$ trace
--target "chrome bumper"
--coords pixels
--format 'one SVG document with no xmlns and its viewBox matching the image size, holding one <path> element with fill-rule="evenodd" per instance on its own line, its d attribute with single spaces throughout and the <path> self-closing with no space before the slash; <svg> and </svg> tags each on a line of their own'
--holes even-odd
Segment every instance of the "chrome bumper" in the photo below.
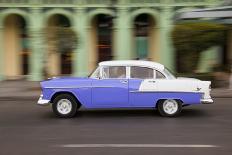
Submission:
<svg viewBox="0 0 232 155">
<path fill-rule="evenodd" d="M 49 105 L 50 104 L 50 100 L 42 99 L 43 95 L 40 95 L 40 97 L 37 103 L 39 105 Z"/>
<path fill-rule="evenodd" d="M 211 99 L 201 99 L 201 103 L 204 104 L 212 104 L 213 102 L 214 101 L 210 98 Z"/>
</svg>

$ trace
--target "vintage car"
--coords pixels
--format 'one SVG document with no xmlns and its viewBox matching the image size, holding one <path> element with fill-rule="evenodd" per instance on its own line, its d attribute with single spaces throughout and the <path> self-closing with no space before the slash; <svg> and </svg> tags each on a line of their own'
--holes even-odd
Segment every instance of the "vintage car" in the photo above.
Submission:
<svg viewBox="0 0 232 155">
<path fill-rule="evenodd" d="M 55 114 L 59 117 L 74 117 L 78 109 L 82 106 L 87 109 L 92 108 L 157 108 L 161 116 L 177 116 L 181 111 L 183 106 L 205 103 L 214 103 L 210 95 L 211 86 L 211 81 L 203 81 L 191 78 L 177 78 L 166 68 L 161 64 L 149 61 L 133 60 L 125 60 L 123 61 L 109 61 L 101 62 L 93 73 L 88 77 L 83 78 L 71 77 L 57 77 L 41 82 L 42 92 L 38 102 L 39 105 L 45 105 L 52 104 L 52 108 Z"/>
</svg>

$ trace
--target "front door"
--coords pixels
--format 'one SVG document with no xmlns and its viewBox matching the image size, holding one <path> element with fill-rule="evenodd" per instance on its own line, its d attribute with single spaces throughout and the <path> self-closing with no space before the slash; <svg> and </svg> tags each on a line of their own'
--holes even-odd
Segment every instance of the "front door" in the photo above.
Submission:
<svg viewBox="0 0 232 155">
<path fill-rule="evenodd" d="M 108 67 L 104 67 L 102 70 L 103 73 L 101 79 L 94 79 L 92 82 L 92 103 L 93 107 L 98 108 L 114 108 L 119 107 L 117 108 L 123 107 L 127 107 L 129 106 L 128 99 L 128 80 L 126 77 L 126 67 L 122 66 L 110 66 Z"/>
</svg>

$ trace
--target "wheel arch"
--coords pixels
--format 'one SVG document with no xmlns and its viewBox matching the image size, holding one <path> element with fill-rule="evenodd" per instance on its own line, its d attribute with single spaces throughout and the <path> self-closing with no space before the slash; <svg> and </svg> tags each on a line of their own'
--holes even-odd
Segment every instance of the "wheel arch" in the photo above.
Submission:
<svg viewBox="0 0 232 155">
<path fill-rule="evenodd" d="M 73 96 L 75 100 L 78 105 L 81 106 L 82 104 L 76 96 L 76 94 L 75 96 L 72 92 L 66 91 L 59 91 L 61 92 L 57 92 L 52 95 L 51 99 L 51 103 L 53 103 L 54 99 L 58 96 L 62 94 L 67 94 L 72 96 L 72 98 Z"/>
<path fill-rule="evenodd" d="M 182 107 L 184 103 L 182 99 L 178 98 L 161 98 L 163 99 L 158 99 L 155 105 L 155 109 L 156 108 L 159 106 L 157 105 L 161 103 L 165 100 L 175 100 L 180 103 L 182 104 Z"/>
</svg>

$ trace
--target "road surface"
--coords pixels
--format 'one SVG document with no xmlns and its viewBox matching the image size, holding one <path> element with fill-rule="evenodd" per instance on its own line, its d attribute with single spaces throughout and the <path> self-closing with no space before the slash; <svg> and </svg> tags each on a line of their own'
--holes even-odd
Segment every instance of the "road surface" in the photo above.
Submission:
<svg viewBox="0 0 232 155">
<path fill-rule="evenodd" d="M 198 155 L 217 155 L 232 154 L 232 98 L 217 98 L 214 105 L 200 105 L 185 107 L 182 112 L 182 116 L 175 118 L 168 118 L 160 117 L 157 111 L 152 109 L 134 110 L 122 109 L 124 110 L 86 110 L 82 109 L 76 117 L 71 119 L 64 119 L 56 118 L 53 114 L 50 107 L 42 107 L 35 104 L 37 100 L 31 100 L 21 99 L 16 101 L 15 99 L 9 100 L 0 100 L 0 155 L 12 155 L 17 154 L 30 155 L 34 154 L 43 155 L 50 155 L 54 154 L 59 155 L 69 155 L 73 154 L 82 155 L 118 155 L 122 154 L 139 155 L 168 154 L 175 155 L 179 154 Z"/>
</svg>

